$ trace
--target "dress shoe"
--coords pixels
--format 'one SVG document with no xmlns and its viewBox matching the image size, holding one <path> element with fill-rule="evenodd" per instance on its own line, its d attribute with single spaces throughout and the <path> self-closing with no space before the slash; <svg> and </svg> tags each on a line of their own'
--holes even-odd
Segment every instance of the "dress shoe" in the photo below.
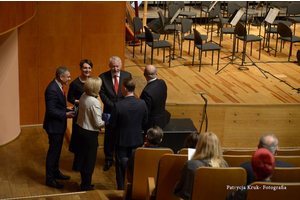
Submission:
<svg viewBox="0 0 300 200">
<path fill-rule="evenodd" d="M 55 176 L 55 179 L 64 180 L 69 180 L 70 178 L 71 177 L 67 175 L 63 175 L 61 172 L 59 174 Z"/>
<path fill-rule="evenodd" d="M 104 167 L 103 166 L 103 171 L 108 171 L 112 165 L 112 163 L 106 163 Z"/>
<path fill-rule="evenodd" d="M 50 187 L 57 188 L 62 188 L 65 186 L 59 183 L 55 180 L 52 181 L 46 181 L 46 185 Z"/>
<path fill-rule="evenodd" d="M 94 190 L 94 185 L 91 185 L 87 186 L 81 186 L 81 191 L 87 191 Z"/>
</svg>

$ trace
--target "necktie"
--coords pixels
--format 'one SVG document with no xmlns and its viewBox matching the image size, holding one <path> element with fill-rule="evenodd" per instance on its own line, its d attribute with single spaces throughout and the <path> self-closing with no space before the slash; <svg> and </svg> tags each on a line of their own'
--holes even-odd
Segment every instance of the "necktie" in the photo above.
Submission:
<svg viewBox="0 0 300 200">
<path fill-rule="evenodd" d="M 62 91 L 65 96 L 65 92 L 62 85 Z"/>
<path fill-rule="evenodd" d="M 119 86 L 118 82 L 117 75 L 114 76 L 115 80 L 114 78 L 115 81 L 114 86 L 116 94 L 117 96 L 118 94 L 118 90 Z"/>
</svg>

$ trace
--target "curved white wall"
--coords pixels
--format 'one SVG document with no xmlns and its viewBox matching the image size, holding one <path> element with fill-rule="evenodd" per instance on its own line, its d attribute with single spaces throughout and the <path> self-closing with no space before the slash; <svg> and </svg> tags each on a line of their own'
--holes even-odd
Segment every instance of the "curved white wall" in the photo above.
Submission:
<svg viewBox="0 0 300 200">
<path fill-rule="evenodd" d="M 18 62 L 18 31 L 16 28 L 15 30 L 0 36 L 0 145 L 6 144 L 16 138 L 20 133 L 20 122 L 19 99 L 19 85 Z"/>
</svg>

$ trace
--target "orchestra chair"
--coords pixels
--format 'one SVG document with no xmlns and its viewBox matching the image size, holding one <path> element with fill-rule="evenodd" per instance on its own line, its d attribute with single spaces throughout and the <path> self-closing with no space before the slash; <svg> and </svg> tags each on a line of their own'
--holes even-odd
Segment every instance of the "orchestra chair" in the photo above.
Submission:
<svg viewBox="0 0 300 200">
<path fill-rule="evenodd" d="M 207 167 L 199 167 L 196 171 L 194 176 L 194 180 L 191 198 L 191 200 L 199 200 L 218 199 L 216 200 L 226 199 L 227 195 L 236 190 L 236 188 L 228 188 L 228 186 L 241 186 L 246 184 L 247 173 L 244 168 L 238 167 L 227 167 L 223 168 Z"/>
<path fill-rule="evenodd" d="M 181 29 L 181 27 L 175 24 L 170 24 L 170 22 L 166 22 L 162 12 L 163 11 L 159 10 L 158 13 L 160 21 L 161 27 L 159 30 L 159 33 L 164 34 L 165 34 L 164 39 L 165 40 L 167 34 L 174 34 L 174 38 L 176 34 L 176 33 L 180 31 Z M 179 38 L 179 34 L 177 34 L 178 36 L 178 42 L 180 42 Z"/>
<path fill-rule="evenodd" d="M 134 31 L 133 50 L 133 57 L 134 59 L 135 47 L 135 40 L 137 39 L 141 40 L 141 46 L 140 51 L 142 54 L 142 40 L 145 40 L 145 32 L 143 32 L 143 24 L 142 20 L 138 17 L 134 17 L 133 20 Z M 160 36 L 160 34 L 154 33 L 153 34 L 153 38 L 157 40 L 159 40 Z"/>
<path fill-rule="evenodd" d="M 179 181 L 180 177 L 180 173 L 183 167 L 187 161 L 188 160 L 188 156 L 186 155 L 174 154 L 166 154 L 161 157 L 159 164 L 157 176 L 156 181 L 156 183 L 154 177 L 148 177 L 148 187 L 147 196 L 146 200 L 153 200 L 151 199 L 160 200 L 180 200 L 180 198 L 173 195 L 173 191 L 176 183 Z"/>
<path fill-rule="evenodd" d="M 277 200 L 281 200 L 285 199 L 292 200 L 299 200 L 300 194 L 300 183 L 288 183 L 268 182 L 253 182 L 250 187 L 256 188 L 256 187 L 261 189 L 248 189 L 247 194 L 247 200 L 264 200 L 268 199 Z M 273 190 L 277 187 L 276 191 Z"/>
<path fill-rule="evenodd" d="M 286 162 L 294 166 L 295 167 L 300 167 L 300 156 L 291 156 L 285 155 L 287 156 L 278 155 L 280 156 L 276 155 L 275 158 L 277 160 Z"/>
<path fill-rule="evenodd" d="M 177 5 L 180 10 L 181 8 L 181 13 L 180 11 L 179 16 L 186 17 L 186 18 L 190 18 L 195 17 L 195 21 L 196 19 L 197 14 L 196 12 L 186 11 L 185 10 L 185 6 L 184 1 L 175 1 L 173 2 Z M 196 21 L 195 23 L 195 29 L 196 27 Z M 179 19 L 180 21 L 180 18 Z"/>
<path fill-rule="evenodd" d="M 264 24 L 265 29 L 264 34 L 263 48 L 264 47 L 266 46 L 268 48 L 267 53 L 268 51 L 270 56 L 271 55 L 270 50 L 270 44 L 271 34 L 277 34 L 278 30 L 277 32 L 277 28 L 276 26 L 272 27 L 272 24 L 269 23 L 265 21 Z"/>
<path fill-rule="evenodd" d="M 300 149 L 278 149 L 277 151 L 277 155 L 287 155 L 300 156 Z"/>
<path fill-rule="evenodd" d="M 219 20 L 218 27 L 220 31 L 220 39 L 219 46 L 222 47 L 221 42 L 223 39 L 223 34 L 230 34 L 231 36 L 235 33 L 235 29 L 232 27 L 224 27 L 224 19 L 221 14 L 221 13 L 218 14 Z"/>
<path fill-rule="evenodd" d="M 153 63 L 153 53 L 154 49 L 164 48 L 163 55 L 163 62 L 165 62 L 165 48 L 169 48 L 169 66 L 170 68 L 171 60 L 171 50 L 172 44 L 167 41 L 164 40 L 154 41 L 154 37 L 151 31 L 145 26 L 145 33 L 146 38 L 145 39 L 146 41 L 144 55 L 144 62 L 145 64 L 146 56 L 146 50 L 147 44 L 150 48 L 151 46 L 151 66 Z"/>
<path fill-rule="evenodd" d="M 290 58 L 292 54 L 292 49 L 293 43 L 295 43 L 300 42 L 300 37 L 293 35 L 290 27 L 287 25 L 283 23 L 278 23 L 277 28 L 277 35 L 275 51 L 275 57 L 276 57 L 278 41 L 279 38 L 281 41 L 280 53 L 282 50 L 282 42 L 290 42 L 290 48 L 289 52 L 288 61 L 290 61 Z"/>
<path fill-rule="evenodd" d="M 223 155 L 223 158 L 227 163 L 229 167 L 240 167 L 238 166 L 245 162 L 251 161 L 252 157 L 252 155 Z"/>
<path fill-rule="evenodd" d="M 190 54 L 190 45 L 191 41 L 195 40 L 194 39 L 194 35 L 191 30 L 192 28 L 192 21 L 191 19 L 183 18 L 181 21 L 181 50 L 180 57 L 182 57 L 183 44 L 184 40 L 188 40 L 189 42 L 189 47 L 188 54 Z M 207 35 L 201 35 L 203 39 L 204 40 L 206 41 L 208 37 Z M 191 33 L 187 35 L 184 35 L 188 33 Z"/>
<path fill-rule="evenodd" d="M 237 149 L 233 150 L 225 150 L 223 153 L 223 155 L 251 155 L 252 157 L 253 153 L 258 149 Z"/>
<path fill-rule="evenodd" d="M 252 43 L 254 42 L 260 42 L 259 47 L 259 59 L 260 61 L 261 51 L 261 44 L 262 38 L 259 37 L 255 35 L 249 34 L 247 34 L 247 31 L 245 26 L 239 22 L 238 22 L 236 26 L 235 27 L 235 32 L 237 36 L 236 38 L 236 40 L 237 38 L 239 43 L 239 40 L 243 41 L 243 50 L 245 54 L 246 52 L 246 47 L 248 42 L 250 42 L 251 44 L 250 57 L 252 54 Z M 237 51 L 238 53 L 238 48 L 239 44 L 238 42 L 237 44 Z M 244 57 L 242 61 L 244 62 Z M 243 56 L 245 56 L 244 54 Z"/>
<path fill-rule="evenodd" d="M 272 182 L 300 182 L 300 167 L 275 167 L 271 177 Z"/>
<path fill-rule="evenodd" d="M 294 34 L 295 36 L 296 23 L 300 23 L 300 16 L 299 18 L 300 10 L 300 2 L 293 2 L 289 4 L 287 11 L 287 15 L 289 16 L 286 18 L 294 24 Z"/>
<path fill-rule="evenodd" d="M 131 181 L 129 180 L 130 172 L 128 168 L 125 173 L 124 187 L 123 200 L 130 199 L 146 199 L 147 195 L 147 181 L 148 177 L 155 177 L 156 180 L 158 168 L 159 161 L 161 157 L 165 154 L 174 154 L 172 149 L 166 148 L 137 148 L 135 152 L 134 159 L 134 167 L 132 179 Z"/>
<path fill-rule="evenodd" d="M 201 70 L 202 56 L 202 52 L 211 51 L 212 51 L 212 54 L 211 65 L 213 65 L 213 59 L 214 51 L 218 51 L 218 55 L 217 68 L 218 71 L 219 67 L 219 62 L 221 46 L 220 48 L 218 45 L 211 42 L 209 42 L 203 43 L 204 39 L 199 32 L 195 29 L 194 30 L 194 48 L 193 55 L 192 66 L 194 65 L 195 49 L 195 48 L 199 49 L 199 58 L 200 62 L 199 67 L 199 73 Z"/>
<path fill-rule="evenodd" d="M 208 11 L 210 7 L 211 3 L 210 1 L 203 1 L 201 2 L 200 13 L 200 27 L 201 25 L 202 12 L 206 13 L 205 14 L 205 18 L 204 16 L 205 21 L 204 23 L 205 25 L 205 29 L 208 22 L 208 13 L 209 13 Z"/>
</svg>

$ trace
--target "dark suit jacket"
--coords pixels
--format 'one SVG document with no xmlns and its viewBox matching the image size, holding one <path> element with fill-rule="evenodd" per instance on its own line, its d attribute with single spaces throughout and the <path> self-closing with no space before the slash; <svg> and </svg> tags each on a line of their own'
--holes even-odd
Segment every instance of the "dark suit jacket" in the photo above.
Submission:
<svg viewBox="0 0 300 200">
<path fill-rule="evenodd" d="M 249 162 L 242 163 L 242 164 L 238 166 L 241 167 L 245 169 L 247 173 L 247 181 L 246 185 L 251 185 L 255 180 L 255 174 L 253 172 L 251 165 L 251 161 L 247 161 Z M 275 167 L 294 167 L 294 166 L 288 163 L 281 161 L 275 160 Z"/>
<path fill-rule="evenodd" d="M 127 147 L 132 146 L 143 145 L 144 139 L 142 132 L 142 126 L 146 124 L 148 120 L 147 108 L 146 104 L 144 100 L 138 99 L 133 96 L 128 96 L 121 100 L 115 103 L 115 107 L 113 108 L 109 122 L 110 126 L 115 128 L 116 140 L 116 145 L 118 146 Z"/>
<path fill-rule="evenodd" d="M 99 76 L 102 80 L 102 84 L 100 92 L 100 97 L 104 105 L 104 109 L 103 113 L 111 113 L 113 106 L 114 108 L 114 103 L 124 98 L 121 91 L 121 87 L 122 83 L 125 78 L 130 78 L 132 77 L 130 73 L 125 71 L 122 71 L 121 69 L 120 73 L 119 82 L 119 86 L 118 95 L 116 95 L 112 79 L 111 71 L 108 71 L 103 73 Z"/>
<path fill-rule="evenodd" d="M 144 100 L 146 103 L 148 110 L 148 122 L 144 130 L 147 130 L 152 127 L 156 125 L 163 129 L 169 121 L 170 117 L 170 115 L 167 116 L 166 113 L 165 107 L 167 95 L 167 87 L 164 81 L 160 79 L 157 79 L 153 81 L 148 83 L 145 87 L 141 94 L 140 98 Z"/>
<path fill-rule="evenodd" d="M 45 97 L 46 109 L 43 127 L 46 131 L 48 134 L 55 133 L 64 134 L 67 124 L 66 110 L 67 112 L 66 98 L 62 91 L 57 84 L 54 79 L 48 86 L 45 92 Z"/>
</svg>

